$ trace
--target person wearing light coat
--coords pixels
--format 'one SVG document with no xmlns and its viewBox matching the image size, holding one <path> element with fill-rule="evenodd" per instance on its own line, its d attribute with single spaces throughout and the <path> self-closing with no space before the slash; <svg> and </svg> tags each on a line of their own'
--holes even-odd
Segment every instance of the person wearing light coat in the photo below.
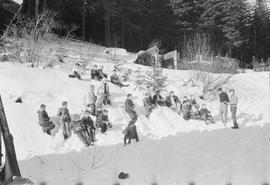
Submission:
<svg viewBox="0 0 270 185">
<path fill-rule="evenodd" d="M 90 110 L 89 110 L 92 115 L 95 116 L 96 114 L 96 107 L 97 95 L 96 97 L 94 90 L 95 92 L 95 86 L 91 84 L 89 88 L 89 90 L 86 97 L 86 104 L 87 108 L 90 108 Z"/>
</svg>

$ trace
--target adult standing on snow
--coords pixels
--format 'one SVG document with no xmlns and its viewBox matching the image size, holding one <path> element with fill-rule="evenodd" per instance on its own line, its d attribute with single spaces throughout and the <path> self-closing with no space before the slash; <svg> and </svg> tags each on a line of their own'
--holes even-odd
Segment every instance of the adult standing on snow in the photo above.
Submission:
<svg viewBox="0 0 270 185">
<path fill-rule="evenodd" d="M 220 102 L 219 113 L 220 118 L 221 116 L 222 121 L 226 127 L 227 119 L 228 105 L 227 103 L 229 102 L 229 98 L 227 93 L 222 90 L 224 89 L 220 88 L 218 89 Z"/>
<path fill-rule="evenodd" d="M 59 122 L 61 126 L 63 131 L 63 135 L 65 140 L 71 135 L 70 125 L 71 123 L 71 119 L 68 108 L 67 109 L 68 105 L 68 102 L 63 100 L 62 105 L 58 110 L 57 115 L 59 119 Z"/>
<path fill-rule="evenodd" d="M 106 105 L 108 104 L 111 105 L 110 97 L 109 84 L 108 85 L 107 80 L 108 79 L 104 78 L 103 77 L 102 82 L 98 90 L 98 94 L 100 98 L 101 97 L 103 98 L 102 101 L 103 104 Z"/>
<path fill-rule="evenodd" d="M 135 106 L 132 100 L 132 94 L 127 94 L 127 98 L 125 102 L 125 110 L 128 114 L 131 119 L 135 124 L 136 121 L 138 116 L 135 110 L 134 111 L 135 107 Z"/>
<path fill-rule="evenodd" d="M 237 123 L 236 112 L 237 112 L 237 108 L 238 98 L 235 94 L 235 90 L 234 89 L 230 89 L 229 91 L 230 97 L 230 99 L 228 103 L 230 106 L 231 116 L 233 121 L 234 127 L 233 125 L 232 129 L 238 129 L 239 127 Z"/>
<path fill-rule="evenodd" d="M 95 91 L 95 87 L 92 83 L 89 88 L 89 90 L 87 94 L 86 101 L 86 105 L 89 109 L 90 107 L 90 111 L 93 116 L 97 115 L 96 114 L 96 106 L 97 96 L 95 94 L 94 89 Z"/>
</svg>

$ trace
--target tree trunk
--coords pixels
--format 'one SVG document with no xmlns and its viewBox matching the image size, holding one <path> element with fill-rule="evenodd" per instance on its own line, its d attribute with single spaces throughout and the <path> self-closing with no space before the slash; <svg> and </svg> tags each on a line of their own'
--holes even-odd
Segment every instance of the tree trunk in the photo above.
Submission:
<svg viewBox="0 0 270 185">
<path fill-rule="evenodd" d="M 35 0 L 35 12 L 36 18 L 39 14 L 39 0 Z"/>
<path fill-rule="evenodd" d="M 121 26 L 122 26 L 121 36 L 122 34 L 121 38 L 122 36 L 122 48 L 126 47 L 125 46 L 125 26 L 123 22 L 122 22 Z"/>
<path fill-rule="evenodd" d="M 13 138 L 9 130 L 5 113 L 1 97 L 0 95 L 0 125 L 1 131 L 3 135 L 3 138 L 6 150 L 6 158 L 5 169 L 8 169 L 9 171 L 5 173 L 6 179 L 15 176 L 21 177 L 21 172 L 20 174 L 19 166 L 17 160 L 15 149 L 13 141 Z M 11 177 L 7 177 L 8 174 Z"/>
</svg>

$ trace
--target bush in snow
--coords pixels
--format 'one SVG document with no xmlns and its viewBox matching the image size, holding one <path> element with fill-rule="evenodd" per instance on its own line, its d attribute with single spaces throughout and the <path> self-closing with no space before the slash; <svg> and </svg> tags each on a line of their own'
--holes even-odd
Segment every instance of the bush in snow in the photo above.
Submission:
<svg viewBox="0 0 270 185">
<path fill-rule="evenodd" d="M 166 75 L 163 74 L 163 70 L 161 68 L 157 68 L 154 70 L 150 70 L 142 71 L 141 68 L 138 68 L 138 70 L 134 72 L 136 73 L 135 78 L 136 79 L 135 82 L 138 87 L 141 88 L 148 86 L 149 86 L 153 87 L 154 91 L 158 89 L 162 91 L 163 90 L 167 87 L 168 83 L 167 82 L 168 79 Z"/>
</svg>

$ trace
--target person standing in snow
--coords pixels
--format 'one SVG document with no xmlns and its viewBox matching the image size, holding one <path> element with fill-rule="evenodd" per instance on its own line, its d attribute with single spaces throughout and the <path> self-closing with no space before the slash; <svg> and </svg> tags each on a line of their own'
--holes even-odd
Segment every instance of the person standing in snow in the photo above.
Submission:
<svg viewBox="0 0 270 185">
<path fill-rule="evenodd" d="M 169 96 L 167 96 L 165 103 L 167 107 L 171 108 L 173 111 L 178 113 L 179 115 L 181 112 L 181 103 L 179 99 L 175 94 L 174 96 L 174 91 L 171 91 Z"/>
<path fill-rule="evenodd" d="M 148 92 L 145 92 L 145 96 L 143 100 L 143 103 L 146 110 L 146 117 L 148 118 L 150 115 L 152 111 L 155 107 L 156 106 L 153 102 L 153 100 L 151 96 Z"/>
<path fill-rule="evenodd" d="M 135 106 L 132 100 L 132 94 L 127 94 L 127 99 L 125 101 L 125 110 L 133 122 L 135 123 L 137 120 L 138 115 L 135 110 Z"/>
<path fill-rule="evenodd" d="M 77 63 L 73 66 L 71 74 L 68 76 L 71 78 L 76 78 L 80 80 L 81 78 L 80 64 L 78 63 Z"/>
<path fill-rule="evenodd" d="M 46 111 L 46 105 L 42 104 L 41 103 L 40 108 L 37 113 L 38 113 L 39 123 L 39 124 L 42 128 L 43 131 L 49 135 L 52 135 L 51 130 L 55 128 L 55 125 L 54 124 L 50 119 Z"/>
<path fill-rule="evenodd" d="M 126 85 L 123 84 L 120 80 L 119 76 L 117 74 L 117 70 L 115 69 L 113 70 L 114 74 L 110 77 L 111 83 L 112 83 L 120 87 L 128 87 L 129 85 L 128 84 Z"/>
<path fill-rule="evenodd" d="M 102 82 L 99 88 L 98 89 L 98 95 L 103 98 L 102 103 L 105 105 L 111 105 L 110 95 L 109 86 L 109 85 L 106 78 L 104 78 L 103 77 Z"/>
<path fill-rule="evenodd" d="M 92 83 L 89 88 L 89 90 L 87 94 L 86 101 L 86 105 L 89 109 L 90 107 L 90 111 L 93 116 L 97 115 L 96 114 L 96 107 L 97 95 L 96 97 L 94 90 L 95 92 L 95 87 Z"/>
<path fill-rule="evenodd" d="M 68 108 L 67 109 L 68 105 L 68 102 L 63 100 L 62 105 L 58 110 L 57 115 L 59 119 L 59 122 L 62 128 L 63 134 L 65 141 L 71 134 L 70 129 L 71 119 Z"/>
<path fill-rule="evenodd" d="M 140 141 L 139 140 L 137 131 L 135 123 L 132 121 L 130 121 L 126 129 L 123 131 L 124 135 L 124 145 L 129 144 L 131 144 L 131 139 L 136 139 L 136 142 Z M 126 142 L 128 139 L 128 143 Z"/>
<path fill-rule="evenodd" d="M 219 111 L 219 115 L 222 120 L 222 121 L 226 127 L 227 119 L 228 106 L 227 102 L 229 102 L 229 98 L 227 93 L 222 90 L 224 89 L 220 88 L 218 90 L 219 94 L 220 104 Z"/>
<path fill-rule="evenodd" d="M 231 116 L 233 121 L 234 127 L 233 125 L 232 129 L 238 129 L 239 127 L 237 121 L 236 114 L 237 110 L 238 98 L 235 94 L 235 90 L 234 89 L 230 89 L 229 91 L 230 97 L 228 104 L 230 105 Z"/>
</svg>

